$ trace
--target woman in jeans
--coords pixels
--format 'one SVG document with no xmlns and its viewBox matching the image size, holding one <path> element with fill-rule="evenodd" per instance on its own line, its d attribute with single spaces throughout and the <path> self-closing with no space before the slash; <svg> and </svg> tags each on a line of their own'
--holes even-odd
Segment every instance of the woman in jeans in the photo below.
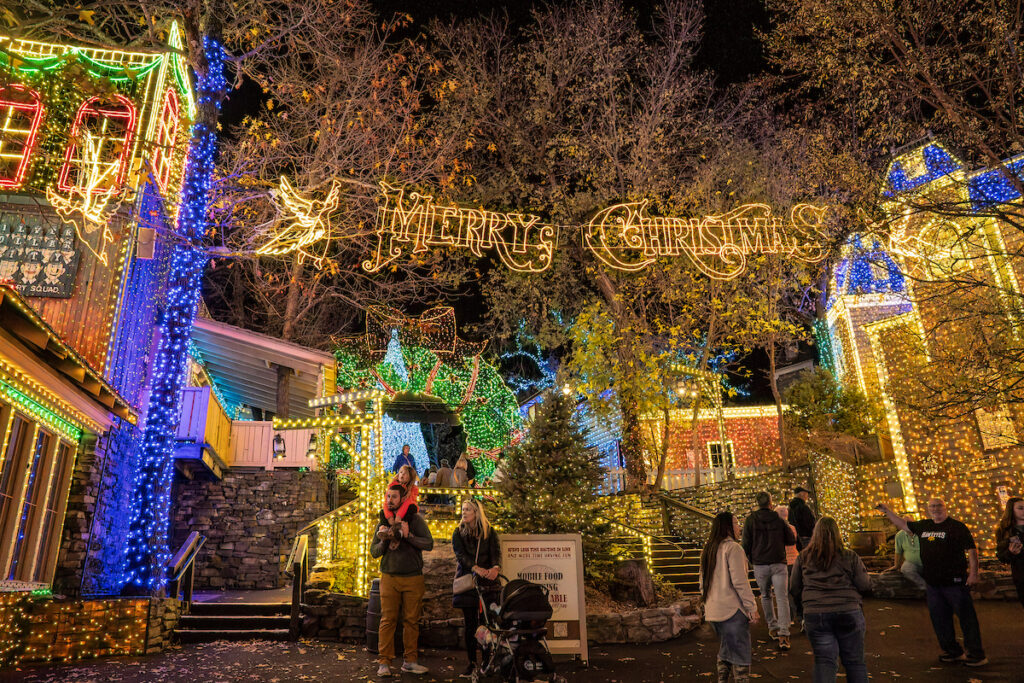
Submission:
<svg viewBox="0 0 1024 683">
<path fill-rule="evenodd" d="M 730 511 L 718 513 L 712 522 L 709 538 L 702 551 L 700 561 L 700 585 L 706 621 L 711 624 L 720 639 L 717 667 L 717 682 L 728 683 L 731 675 L 737 683 L 748 682 L 751 662 L 750 624 L 758 622 L 758 614 L 755 599 L 749 584 L 747 560 L 742 547 L 738 542 L 740 524 Z"/>
<path fill-rule="evenodd" d="M 453 532 L 452 545 L 457 560 L 456 577 L 472 573 L 476 574 L 478 583 L 487 595 L 487 589 L 501 590 L 497 581 L 500 571 L 500 547 L 497 533 L 489 525 L 483 506 L 477 499 L 468 499 L 463 503 L 461 522 Z M 453 606 L 462 610 L 464 617 L 466 650 L 469 662 L 461 677 L 472 677 L 476 664 L 477 641 L 476 632 L 479 627 L 483 609 L 477 589 L 453 596 Z"/>
<path fill-rule="evenodd" d="M 868 679 L 864 654 L 865 620 L 862 608 L 862 593 L 870 591 L 870 581 L 862 561 L 854 552 L 845 549 L 837 524 L 833 518 L 825 516 L 817 522 L 808 546 L 800 553 L 794 565 L 791 586 L 791 592 L 798 603 L 802 603 L 805 627 L 814 654 L 813 683 L 831 683 L 835 681 L 841 659 L 849 683 L 867 683 Z"/>
</svg>

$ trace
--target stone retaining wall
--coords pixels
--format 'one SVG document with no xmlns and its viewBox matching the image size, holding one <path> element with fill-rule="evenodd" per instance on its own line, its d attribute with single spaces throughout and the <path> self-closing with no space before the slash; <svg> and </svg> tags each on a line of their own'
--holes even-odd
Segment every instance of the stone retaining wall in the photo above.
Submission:
<svg viewBox="0 0 1024 683">
<path fill-rule="evenodd" d="M 593 614 L 587 616 L 588 641 L 599 644 L 663 642 L 674 638 L 697 627 L 701 620 L 697 598 L 688 598 L 666 607 L 631 610 L 623 613 Z M 367 600 L 317 589 L 309 589 L 304 593 L 302 636 L 347 642 L 365 642 Z M 423 647 L 446 649 L 461 649 L 463 645 L 463 619 L 460 612 L 452 611 L 459 615 L 441 619 L 425 617 L 421 620 L 419 645 Z"/>
<path fill-rule="evenodd" d="M 327 488 L 323 473 L 293 470 L 250 471 L 233 470 L 226 473 L 221 481 L 179 480 L 174 484 L 172 518 L 172 548 L 177 548 L 194 530 L 208 538 L 196 560 L 195 589 L 274 589 L 285 585 L 284 566 L 296 533 L 307 524 L 327 511 Z M 316 557 L 314 533 L 311 537 L 310 557 Z"/>
<path fill-rule="evenodd" d="M 89 600 L 59 599 L 22 593 L 13 593 L 0 596 L 0 669 L 32 661 L 74 661 L 79 659 L 118 655 L 138 655 L 159 652 L 167 646 L 180 614 L 180 601 L 167 598 L 116 598 Z"/>
<path fill-rule="evenodd" d="M 667 607 L 639 609 L 621 613 L 593 614 L 587 616 L 588 641 L 599 644 L 663 642 L 674 638 L 697 627 L 700 623 L 702 618 L 698 608 L 699 602 L 698 597 L 684 599 Z"/>
<path fill-rule="evenodd" d="M 870 573 L 873 597 L 881 599 L 924 599 L 925 591 L 919 588 L 897 572 Z M 972 597 L 977 600 L 1018 600 L 1016 590 L 1009 572 L 1003 571 L 991 571 L 981 570 L 979 583 L 972 591 Z"/>
</svg>

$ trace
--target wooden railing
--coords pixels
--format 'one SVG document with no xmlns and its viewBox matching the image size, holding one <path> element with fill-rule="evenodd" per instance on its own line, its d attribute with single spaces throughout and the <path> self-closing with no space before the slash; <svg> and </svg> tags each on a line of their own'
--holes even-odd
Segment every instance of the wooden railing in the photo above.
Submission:
<svg viewBox="0 0 1024 683">
<path fill-rule="evenodd" d="M 308 553 L 309 549 L 309 537 L 306 533 L 296 537 L 291 554 L 289 562 L 291 566 L 293 575 L 291 613 L 289 633 L 291 641 L 297 641 L 300 633 L 300 616 L 301 604 L 304 587 L 308 577 L 309 567 Z"/>
<path fill-rule="evenodd" d="M 663 518 L 663 526 L 665 533 L 675 535 L 692 542 L 700 542 L 705 538 L 708 531 L 710 522 L 714 519 L 715 514 L 680 500 L 666 493 L 657 492 L 653 499 L 661 505 Z"/>
<path fill-rule="evenodd" d="M 210 387 L 188 387 L 183 390 L 181 412 L 176 437 L 179 441 L 188 441 L 205 446 L 213 451 L 217 457 L 225 461 L 230 457 L 232 422 L 212 392 Z"/>
<path fill-rule="evenodd" d="M 183 611 L 187 612 L 192 602 L 194 578 L 194 560 L 207 539 L 193 530 L 189 535 L 184 543 L 168 562 L 168 596 L 177 599 L 180 594 L 183 604 Z"/>
<path fill-rule="evenodd" d="M 233 421 L 232 426 L 232 447 L 228 464 L 233 467 L 248 467 L 269 470 L 280 468 L 306 467 L 312 470 L 317 468 L 317 461 L 306 456 L 311 435 L 315 433 L 315 429 L 299 429 L 274 431 L 271 421 Z M 273 443 L 275 434 L 281 434 L 285 448 L 285 458 L 274 459 Z"/>
<path fill-rule="evenodd" d="M 693 469 L 675 469 L 666 471 L 663 477 L 661 488 L 665 490 L 674 490 L 693 487 L 695 483 L 695 473 Z M 612 468 L 607 470 L 605 481 L 600 491 L 609 496 L 626 490 L 626 470 L 622 468 Z M 701 468 L 701 483 L 706 484 L 727 481 L 730 473 L 724 468 Z M 732 477 L 739 478 L 754 475 L 777 468 L 767 467 L 737 467 L 731 469 Z M 652 471 L 648 473 L 648 483 L 653 485 L 656 479 L 656 472 Z"/>
</svg>

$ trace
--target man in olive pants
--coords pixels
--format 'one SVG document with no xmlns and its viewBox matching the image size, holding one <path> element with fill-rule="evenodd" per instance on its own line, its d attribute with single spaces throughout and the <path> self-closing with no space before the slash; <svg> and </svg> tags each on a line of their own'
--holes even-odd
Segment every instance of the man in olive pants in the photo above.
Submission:
<svg viewBox="0 0 1024 683">
<path fill-rule="evenodd" d="M 381 559 L 380 570 L 381 617 L 379 631 L 378 677 L 392 677 L 390 665 L 394 655 L 394 637 L 400 611 L 403 623 L 404 659 L 401 670 L 408 673 L 425 674 L 429 670 L 418 663 L 418 634 L 425 584 L 422 572 L 423 564 L 422 553 L 433 548 L 432 536 L 422 516 L 418 513 L 399 523 L 391 525 L 381 511 L 380 523 L 371 546 L 372 557 Z M 393 484 L 386 493 L 385 503 L 391 511 L 398 511 L 405 491 L 401 485 Z M 398 541 L 396 548 L 390 547 L 394 540 Z"/>
</svg>

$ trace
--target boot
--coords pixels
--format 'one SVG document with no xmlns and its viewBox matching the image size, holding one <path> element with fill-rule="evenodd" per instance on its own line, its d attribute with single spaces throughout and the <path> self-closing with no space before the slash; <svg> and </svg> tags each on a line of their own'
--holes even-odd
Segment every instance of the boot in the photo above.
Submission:
<svg viewBox="0 0 1024 683">
<path fill-rule="evenodd" d="M 733 665 L 732 669 L 733 671 L 735 683 L 749 683 L 750 679 L 750 667 L 748 666 Z"/>
<path fill-rule="evenodd" d="M 723 660 L 717 660 L 717 683 L 729 683 L 733 670 L 733 665 Z"/>
</svg>

